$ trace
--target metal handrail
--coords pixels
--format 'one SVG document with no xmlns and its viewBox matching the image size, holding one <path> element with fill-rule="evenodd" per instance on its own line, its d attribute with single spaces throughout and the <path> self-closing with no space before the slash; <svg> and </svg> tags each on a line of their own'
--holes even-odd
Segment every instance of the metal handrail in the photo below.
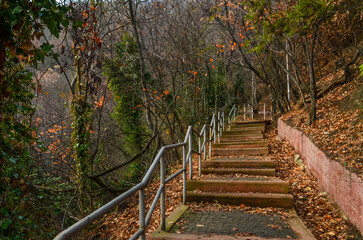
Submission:
<svg viewBox="0 0 363 240">
<path fill-rule="evenodd" d="M 192 157 L 193 153 L 197 153 L 199 160 L 199 175 L 201 175 L 202 161 L 201 162 L 202 155 L 205 161 L 207 152 L 206 152 L 208 141 L 209 143 L 209 157 L 211 157 L 212 142 L 216 143 L 217 137 L 218 135 L 218 141 L 225 127 L 224 113 L 217 112 L 217 114 L 213 114 L 211 122 L 209 125 L 205 124 L 200 132 L 199 132 L 191 126 L 189 126 L 185 137 L 184 142 L 163 146 L 159 151 L 142 180 L 142 181 L 124 193 L 109 202 L 74 224 L 57 235 L 53 240 L 60 240 L 69 239 L 91 224 L 91 223 L 100 218 L 118 205 L 127 198 L 133 195 L 134 193 L 139 192 L 139 230 L 129 239 L 135 239 L 139 238 L 143 240 L 145 239 L 145 230 L 150 220 L 158 202 L 160 199 L 161 226 L 161 230 L 165 230 L 165 185 L 172 180 L 181 174 L 183 174 L 183 204 L 186 204 L 186 193 L 187 167 L 189 163 L 189 178 L 191 181 L 193 177 L 192 170 Z M 167 178 L 165 177 L 166 167 L 164 154 L 166 150 L 174 149 L 182 147 L 183 153 L 183 167 L 175 173 Z M 154 171 L 159 163 L 160 167 L 160 185 L 156 194 L 148 211 L 145 216 L 145 189 L 151 178 Z M 228 124 L 230 129 L 231 122 L 235 120 L 237 109 L 235 105 L 234 105 L 228 115 Z M 198 138 L 198 150 L 194 150 L 193 148 L 192 135 L 195 134 Z M 206 136 L 209 128 L 209 138 Z M 203 143 L 200 142 L 203 137 Z"/>
<path fill-rule="evenodd" d="M 246 120 L 246 115 L 248 115 L 249 114 L 251 119 L 254 119 L 253 106 L 254 105 L 246 104 L 248 105 L 244 104 L 243 105 L 243 117 L 245 122 Z M 267 104 L 263 103 L 263 112 L 264 120 L 266 120 L 266 105 Z M 256 106 L 260 106 L 259 104 Z M 246 108 L 247 106 L 247 110 L 246 112 Z"/>
</svg>

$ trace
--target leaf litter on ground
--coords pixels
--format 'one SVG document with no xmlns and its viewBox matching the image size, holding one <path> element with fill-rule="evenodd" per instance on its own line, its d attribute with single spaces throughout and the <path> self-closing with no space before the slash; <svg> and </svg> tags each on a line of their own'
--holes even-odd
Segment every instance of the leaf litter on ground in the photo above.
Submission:
<svg viewBox="0 0 363 240">
<path fill-rule="evenodd" d="M 308 171 L 303 164 L 298 164 L 295 160 L 296 155 L 294 149 L 287 140 L 283 140 L 277 135 L 276 130 L 271 127 L 269 127 L 267 134 L 270 152 L 270 158 L 275 161 L 277 176 L 278 177 L 289 182 L 291 187 L 290 191 L 293 196 L 294 202 L 294 208 L 299 216 L 307 227 L 318 240 L 323 239 L 363 239 L 356 227 L 347 220 L 337 206 L 329 200 L 328 195 L 324 192 L 320 192 L 316 178 L 310 173 Z"/>
</svg>

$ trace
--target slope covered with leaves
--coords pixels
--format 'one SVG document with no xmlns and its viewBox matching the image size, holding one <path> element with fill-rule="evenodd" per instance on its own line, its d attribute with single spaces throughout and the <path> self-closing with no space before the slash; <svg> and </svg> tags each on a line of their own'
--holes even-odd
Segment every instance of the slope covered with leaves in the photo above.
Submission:
<svg viewBox="0 0 363 240">
<path fill-rule="evenodd" d="M 354 80 L 341 86 L 339 86 L 330 91 L 324 96 L 317 101 L 317 121 L 310 125 L 308 123 L 308 112 L 297 104 L 293 107 L 291 111 L 282 116 L 282 119 L 286 121 L 292 126 L 298 129 L 304 133 L 323 151 L 333 160 L 339 162 L 349 170 L 356 173 L 363 179 L 363 154 L 362 150 L 363 142 L 363 91 L 362 80 L 358 75 Z M 342 76 L 342 73 L 338 71 L 331 74 L 322 80 L 320 84 L 328 84 L 333 81 Z"/>
<path fill-rule="evenodd" d="M 291 188 L 291 193 L 294 198 L 294 208 L 304 223 L 316 238 L 317 239 L 362 239 L 362 237 L 357 229 L 343 216 L 338 207 L 331 202 L 325 192 L 320 192 L 316 178 L 306 169 L 304 165 L 298 164 L 298 161 L 294 161 L 296 156 L 293 148 L 286 139 L 284 140 L 279 137 L 275 129 L 270 128 L 267 134 L 268 138 L 270 153 L 270 158 L 275 161 L 277 173 L 277 176 L 282 179 L 289 181 Z"/>
</svg>

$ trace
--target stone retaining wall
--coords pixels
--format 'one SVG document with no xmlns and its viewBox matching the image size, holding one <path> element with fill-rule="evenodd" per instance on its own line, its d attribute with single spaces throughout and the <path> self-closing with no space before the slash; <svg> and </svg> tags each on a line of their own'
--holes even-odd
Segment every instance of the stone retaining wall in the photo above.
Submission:
<svg viewBox="0 0 363 240">
<path fill-rule="evenodd" d="M 298 130 L 290 126 L 280 118 L 278 121 L 278 134 L 282 137 L 286 138 L 294 147 L 297 153 L 299 153 L 304 161 L 309 171 L 313 173 L 318 180 L 319 187 L 321 188 L 330 195 L 331 199 L 335 201 L 343 211 L 350 221 L 363 233 L 363 182 L 358 175 L 347 170 L 339 163 L 328 158 L 325 153 L 315 146 L 313 142 L 304 134 Z"/>
</svg>

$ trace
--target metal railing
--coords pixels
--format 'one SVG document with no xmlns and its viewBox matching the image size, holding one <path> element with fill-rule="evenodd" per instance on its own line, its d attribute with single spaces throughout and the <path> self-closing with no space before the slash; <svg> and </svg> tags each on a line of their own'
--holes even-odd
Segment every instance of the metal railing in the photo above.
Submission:
<svg viewBox="0 0 363 240">
<path fill-rule="evenodd" d="M 124 193 L 109 202 L 74 224 L 57 235 L 53 240 L 60 240 L 69 239 L 74 236 L 93 222 L 103 216 L 118 205 L 127 198 L 131 197 L 134 193 L 138 192 L 139 196 L 139 230 L 129 239 L 145 239 L 145 231 L 150 221 L 158 201 L 160 201 L 160 218 L 161 230 L 165 230 L 166 225 L 165 220 L 165 202 L 166 196 L 165 185 L 172 180 L 181 174 L 183 175 L 183 194 L 182 203 L 186 204 L 187 167 L 189 163 L 189 180 L 193 179 L 192 157 L 193 153 L 198 155 L 199 164 L 198 165 L 199 175 L 201 175 L 202 161 L 202 155 L 205 160 L 207 144 L 209 143 L 209 157 L 211 157 L 212 143 L 220 140 L 222 133 L 225 128 L 225 117 L 224 112 L 217 112 L 217 114 L 213 114 L 210 125 L 205 124 L 200 132 L 199 132 L 191 126 L 189 126 L 185 137 L 184 142 L 165 146 L 161 148 L 141 182 Z M 166 178 L 165 150 L 182 148 L 183 156 L 183 167 L 175 173 Z M 145 190 L 158 164 L 160 167 L 160 185 L 157 192 L 147 213 L 145 211 Z M 237 109 L 234 104 L 228 115 L 228 119 L 227 123 L 230 127 L 236 116 Z M 198 141 L 197 140 L 198 150 L 193 150 L 192 134 L 197 135 Z M 209 131 L 209 139 L 206 138 Z M 201 142 L 203 137 L 203 144 Z"/>
<path fill-rule="evenodd" d="M 246 121 L 246 116 L 248 116 L 252 119 L 254 119 L 254 111 L 253 107 L 255 106 L 248 104 L 243 104 L 243 120 Z M 267 104 L 263 103 L 263 119 L 266 120 L 266 105 Z M 259 107 L 262 105 L 256 105 Z M 272 110 L 272 107 L 271 108 Z M 260 111 L 259 112 L 260 114 Z"/>
</svg>

